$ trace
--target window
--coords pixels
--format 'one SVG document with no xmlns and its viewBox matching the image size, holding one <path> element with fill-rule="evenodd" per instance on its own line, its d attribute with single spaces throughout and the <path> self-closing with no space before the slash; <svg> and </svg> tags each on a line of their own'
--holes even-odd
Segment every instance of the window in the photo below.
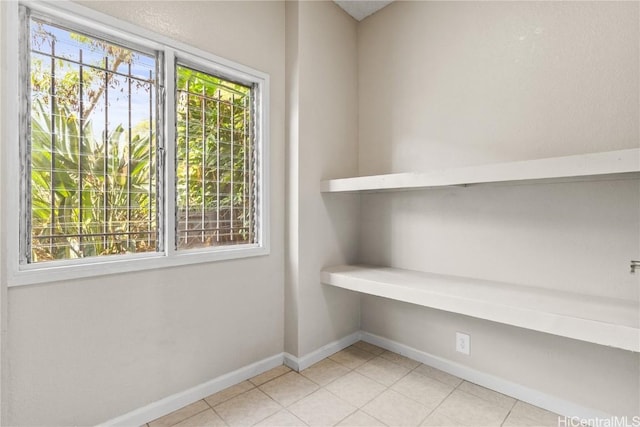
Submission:
<svg viewBox="0 0 640 427">
<path fill-rule="evenodd" d="M 177 79 L 176 139 L 177 157 L 177 201 L 178 249 L 186 249 L 196 247 L 234 244 L 255 243 L 254 218 L 254 159 L 252 125 L 252 89 L 179 64 L 176 71 Z"/>
<path fill-rule="evenodd" d="M 17 47 L 20 41 L 20 73 L 3 77 L 3 84 L 14 82 L 20 103 L 15 132 L 6 132 L 20 140 L 19 147 L 9 149 L 15 156 L 20 183 L 11 197 L 21 209 L 10 222 L 15 225 L 15 254 L 8 259 L 11 285 L 43 282 L 60 279 L 268 254 L 267 124 L 268 75 L 130 25 L 124 33 L 120 22 L 108 17 L 94 23 L 78 6 L 29 3 L 29 7 L 19 6 L 20 27 L 13 24 L 9 13 L 4 22 Z"/>
<path fill-rule="evenodd" d="M 24 205 L 28 213 L 25 261 L 29 263 L 159 250 L 157 191 L 156 91 L 157 87 L 157 57 L 130 49 L 32 17 L 30 21 L 30 133 L 27 156 L 30 175 Z"/>
</svg>

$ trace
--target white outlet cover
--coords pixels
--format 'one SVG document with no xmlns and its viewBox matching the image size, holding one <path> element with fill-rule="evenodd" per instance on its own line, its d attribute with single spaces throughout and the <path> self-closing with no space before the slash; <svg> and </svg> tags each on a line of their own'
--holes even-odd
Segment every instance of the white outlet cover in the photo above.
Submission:
<svg viewBox="0 0 640 427">
<path fill-rule="evenodd" d="M 456 351 L 462 353 L 466 355 L 470 355 L 470 336 L 467 334 L 456 332 Z"/>
</svg>

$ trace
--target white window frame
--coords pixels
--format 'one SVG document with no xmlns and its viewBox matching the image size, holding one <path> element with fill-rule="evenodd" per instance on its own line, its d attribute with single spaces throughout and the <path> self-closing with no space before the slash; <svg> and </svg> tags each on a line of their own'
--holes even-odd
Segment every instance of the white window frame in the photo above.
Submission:
<svg viewBox="0 0 640 427">
<path fill-rule="evenodd" d="M 0 77 L 5 93 L 3 103 L 1 159 L 4 216 L 3 228 L 4 244 L 1 248 L 8 286 L 17 286 L 192 264 L 266 255 L 270 254 L 269 223 L 269 75 L 115 18 L 67 1 L 50 2 L 25 0 L 5 2 L 1 34 L 5 40 L 7 69 L 3 69 Z M 160 52 L 164 58 L 160 75 L 165 78 L 157 83 L 164 94 L 164 108 L 158 111 L 158 120 L 162 121 L 164 141 L 158 140 L 159 153 L 158 166 L 165 187 L 159 189 L 160 230 L 164 231 L 164 247 L 162 252 L 90 257 L 76 260 L 64 260 L 25 264 L 20 264 L 20 215 L 27 215 L 20 211 L 20 187 L 15 184 L 22 173 L 20 165 L 20 109 L 26 102 L 20 102 L 19 38 L 29 36 L 20 32 L 19 5 L 25 6 L 36 13 L 72 25 L 77 25 L 79 29 L 90 27 L 97 33 L 118 40 L 128 40 L 133 45 Z M 255 137 L 257 201 L 255 208 L 257 231 L 257 243 L 219 246 L 186 250 L 176 250 L 175 125 L 175 68 L 177 61 L 188 64 L 253 87 L 255 101 L 254 132 Z"/>
</svg>

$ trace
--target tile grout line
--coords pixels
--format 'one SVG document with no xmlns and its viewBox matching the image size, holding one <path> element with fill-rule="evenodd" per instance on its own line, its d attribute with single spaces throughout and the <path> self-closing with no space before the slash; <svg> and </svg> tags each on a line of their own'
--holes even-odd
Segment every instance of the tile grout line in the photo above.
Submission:
<svg viewBox="0 0 640 427">
<path fill-rule="evenodd" d="M 358 347 L 355 347 L 360 350 L 364 351 L 374 356 L 373 358 L 369 359 L 365 362 L 352 370 L 388 388 L 389 388 L 397 382 L 399 381 L 411 372 L 417 368 L 420 364 L 413 368 L 409 368 L 386 358 L 381 355 L 385 353 L 383 352 L 379 354 L 372 353 Z M 376 358 L 380 358 L 388 362 L 405 369 L 409 370 L 408 372 L 390 385 L 388 386 L 382 383 L 374 378 L 372 378 L 365 374 L 357 371 L 357 369 Z M 405 356 L 399 355 L 405 357 Z"/>
<path fill-rule="evenodd" d="M 217 403 L 215 406 L 219 406 L 224 403 L 243 395 L 254 390 L 258 390 L 278 405 L 281 409 L 278 411 L 276 413 L 283 409 L 287 409 L 283 405 L 276 401 L 268 394 L 263 391 L 260 386 L 264 385 L 291 372 L 296 372 L 290 369 L 290 370 L 274 377 L 265 382 L 260 384 L 259 386 L 252 382 L 251 378 L 245 381 L 249 382 L 252 386 L 251 388 L 236 395 Z M 219 416 L 222 421 L 228 426 L 230 425 L 224 417 L 216 411 L 215 407 L 209 404 L 204 397 L 203 401 L 213 410 L 215 414 Z M 268 418 L 275 414 L 271 414 L 253 424 L 255 425 L 263 421 Z M 278 366 L 285 366 L 284 364 Z M 221 392 L 225 390 L 220 390 Z M 237 383 L 239 384 L 243 382 Z"/>
<path fill-rule="evenodd" d="M 387 424 L 380 420 L 378 418 L 364 410 L 364 407 L 386 391 L 391 389 L 383 384 L 373 381 L 385 387 L 385 389 L 375 396 L 360 406 L 353 405 L 356 409 L 337 423 L 334 425 L 336 425 L 345 420 L 345 419 L 359 411 L 363 411 L 362 412 L 378 421 L 387 427 Z M 330 390 L 323 387 L 326 391 L 342 401 L 343 401 L 351 405 L 351 403 L 347 401 L 343 398 L 337 395 Z M 357 372 L 356 373 L 370 380 L 370 378 Z M 328 385 L 340 378 L 335 378 L 337 379 L 326 385 Z M 352 372 L 356 372 L 353 369 Z"/>
<path fill-rule="evenodd" d="M 324 390 L 342 401 L 348 403 L 341 398 L 325 388 L 327 384 L 328 385 L 342 377 L 338 377 L 332 380 L 324 386 L 303 374 L 302 372 L 307 369 L 311 368 L 312 364 L 311 366 L 301 371 L 292 371 L 306 379 L 319 387 L 308 394 L 292 402 L 287 406 L 281 405 L 283 408 L 285 410 L 297 419 L 301 421 L 305 425 L 309 425 L 302 420 L 294 413 L 289 410 L 289 407 L 315 393 L 320 390 Z M 340 366 L 346 368 L 351 374 L 354 370 L 344 365 L 337 361 L 330 359 L 331 355 L 324 359 L 325 360 L 329 359 Z M 336 423 L 336 425 L 357 411 L 359 408 L 355 406 L 355 410 L 351 412 L 343 418 Z M 266 394 L 271 398 L 271 396 L 267 393 L 263 391 Z M 276 403 L 281 404 L 277 400 Z M 276 379 L 276 378 L 273 379 L 268 382 Z M 272 398 L 272 400 L 276 400 Z"/>
<path fill-rule="evenodd" d="M 378 421 L 384 425 L 387 426 L 387 424 L 381 420 L 379 419 L 374 415 L 364 410 L 364 406 L 365 406 L 374 400 L 381 395 L 386 391 L 390 390 L 390 387 L 386 387 L 386 389 L 373 398 L 368 401 L 363 405 L 359 408 L 362 412 L 370 416 Z"/>
<path fill-rule="evenodd" d="M 302 375 L 319 386 L 323 388 L 328 385 L 342 377 L 339 376 L 337 377 L 328 382 L 327 384 L 323 385 L 317 382 L 303 374 L 302 372 L 310 368 L 311 368 L 311 366 L 300 372 L 298 372 Z M 346 375 L 347 375 L 353 371 L 353 369 L 347 367 L 332 359 L 329 358 L 332 356 L 330 356 L 322 360 L 330 360 L 335 363 L 349 371 Z"/>
<path fill-rule="evenodd" d="M 318 388 L 292 402 L 285 406 L 285 405 L 277 401 L 273 398 L 267 392 L 263 390 L 258 387 L 257 388 L 266 395 L 283 408 L 288 410 L 289 407 L 307 397 L 319 390 L 319 389 L 323 387 L 321 386 L 309 379 L 304 376 L 298 372 L 292 370 L 291 372 L 295 372 L 296 374 L 301 376 L 314 384 L 318 386 Z M 265 383 L 260 386 L 267 384 Z M 272 379 L 275 380 L 276 378 Z M 268 381 L 269 382 L 272 380 Z"/>
<path fill-rule="evenodd" d="M 502 422 L 501 421 L 500 427 L 503 427 L 504 425 L 504 424 L 509 417 L 518 401 L 519 400 L 515 399 L 513 404 L 510 408 Z"/>
<path fill-rule="evenodd" d="M 345 417 L 342 421 L 357 411 L 361 411 L 386 426 L 387 424 L 382 421 L 375 416 L 367 412 L 364 407 L 368 404 L 387 391 L 396 391 L 391 389 L 392 386 L 407 376 L 421 365 L 419 364 L 413 368 L 409 368 L 386 358 L 381 355 L 385 353 L 384 351 L 379 354 L 373 353 L 356 346 L 358 349 L 373 355 L 374 357 L 364 362 L 364 363 L 353 369 L 350 370 L 385 387 L 383 391 L 372 398 L 359 407 L 356 407 L 355 411 Z M 380 358 L 400 367 L 404 368 L 409 370 L 405 374 L 389 385 L 384 384 L 373 378 L 372 378 L 365 374 L 357 371 L 357 369 L 376 358 Z M 343 400 L 345 400 L 336 395 L 329 390 L 326 391 Z M 415 402 L 423 406 L 420 402 Z M 403 396 L 403 394 L 399 393 Z"/>
<path fill-rule="evenodd" d="M 351 412 L 337 422 L 332 425 L 332 426 L 336 426 L 345 420 L 352 415 L 356 413 L 359 409 L 360 408 L 355 407 L 355 410 Z M 328 389 L 327 392 L 329 392 Z M 343 400 L 342 398 L 341 400 Z"/>
<path fill-rule="evenodd" d="M 462 384 L 467 383 L 483 388 L 493 393 L 513 399 L 513 403 L 509 406 L 508 414 L 510 414 L 515 405 L 520 400 L 513 397 L 479 385 L 469 381 L 464 380 L 454 388 L 459 389 Z M 458 391 L 480 399 L 488 403 L 497 405 L 497 402 L 493 402 L 483 397 L 467 391 L 461 389 Z"/>
<path fill-rule="evenodd" d="M 385 426 L 388 426 L 388 424 L 387 424 L 375 416 L 363 410 L 361 411 L 366 414 L 379 422 Z"/>
<path fill-rule="evenodd" d="M 347 403 L 352 404 L 330 390 L 326 388 L 326 387 L 335 382 L 341 378 L 351 373 L 355 373 L 373 381 L 382 386 L 388 388 L 387 386 L 375 380 L 371 379 L 371 378 L 356 371 L 356 369 L 368 362 L 368 361 L 360 365 L 356 368 L 352 369 L 345 366 L 334 360 L 332 360 L 336 363 L 348 369 L 350 371 L 343 376 L 338 377 L 332 380 L 328 383 L 324 385 L 319 386 L 329 393 L 339 399 Z M 356 411 L 354 413 L 361 409 L 367 404 L 384 392 L 384 391 L 369 400 L 359 407 L 354 405 L 352 405 L 356 407 Z M 363 351 L 367 351 L 359 348 L 357 348 Z M 345 419 L 349 416 L 349 413 Z M 373 353 L 368 352 L 372 355 Z M 373 359 L 368 359 L 371 360 Z"/>
<path fill-rule="evenodd" d="M 252 383 L 252 387 L 249 389 L 239 393 L 227 399 L 223 400 L 212 406 L 206 399 L 211 396 L 212 396 L 218 393 L 215 393 L 202 399 L 209 407 L 215 411 L 215 406 L 218 406 L 231 400 L 258 388 Z M 227 389 L 224 389 L 219 392 L 221 392 Z"/>
<path fill-rule="evenodd" d="M 310 425 L 308 424 L 301 419 L 295 414 L 289 410 L 287 409 L 289 408 L 282 408 L 286 411 L 302 423 L 303 425 L 308 426 Z"/>
<path fill-rule="evenodd" d="M 299 418 L 288 410 L 288 406 L 290 406 L 302 399 L 313 393 L 312 392 L 293 402 L 286 406 L 277 401 L 269 394 L 260 388 L 261 387 L 279 378 L 292 372 L 302 376 L 300 373 L 292 369 L 279 375 L 263 383 L 256 385 L 249 378 L 249 382 L 254 385 L 254 388 L 258 390 L 266 396 L 281 408 L 273 414 L 271 414 L 259 420 L 252 425 L 254 426 L 279 412 L 283 409 L 290 413 L 295 417 Z M 246 392 L 253 390 L 254 389 L 248 390 Z M 307 424 L 301 420 L 305 425 Z M 287 366 L 283 364 L 282 366 Z"/>
<path fill-rule="evenodd" d="M 276 379 L 293 371 L 294 370 L 290 370 L 274 377 L 265 382 L 260 384 L 259 386 L 250 380 L 256 377 L 244 380 L 251 384 L 251 388 L 228 398 L 219 402 L 215 405 L 212 406 L 205 398 L 201 399 L 205 402 L 214 413 L 220 417 L 226 425 L 229 425 L 227 421 L 221 414 L 217 412 L 214 406 L 219 406 L 224 403 L 236 398 L 256 389 L 261 392 L 272 400 L 282 408 L 286 408 L 278 402 L 273 399 L 266 393 L 259 387 L 270 382 Z M 219 393 L 227 389 L 223 389 L 218 392 Z M 234 385 L 234 386 L 242 383 L 243 381 L 239 383 Z M 278 366 L 285 366 L 284 364 Z M 262 375 L 261 373 L 257 376 Z M 264 421 L 261 420 L 257 422 Z M 218 394 L 214 393 L 213 395 Z M 269 417 L 267 416 L 265 419 Z"/>
<path fill-rule="evenodd" d="M 374 353 L 368 351 L 356 346 L 354 344 L 350 347 L 354 346 L 360 350 L 364 351 L 375 356 L 373 358 L 368 360 L 362 364 L 355 368 L 351 369 L 352 372 L 355 372 L 385 387 L 386 389 L 385 391 L 389 390 L 396 391 L 391 389 L 391 387 L 417 369 L 423 363 L 418 362 L 418 365 L 412 368 L 407 367 L 402 365 L 382 356 L 383 352 L 377 355 Z M 365 374 L 356 370 L 372 360 L 379 357 L 383 359 L 388 362 L 400 367 L 408 370 L 406 373 L 396 380 L 389 385 L 382 383 L 374 378 L 372 378 Z M 365 405 L 374 400 L 377 396 L 364 403 Z M 327 385 L 337 380 L 337 378 L 328 383 Z M 431 378 L 432 379 L 441 383 L 441 382 L 435 379 Z M 339 363 L 335 359 L 334 362 Z M 421 403 L 416 401 L 416 402 L 421 404 L 423 406 Z M 409 358 L 407 358 L 407 359 L 414 360 Z M 384 391 L 381 393 L 380 394 L 384 393 Z M 404 396 L 404 394 L 400 393 L 401 394 Z M 399 355 L 405 357 L 405 356 Z"/>
<path fill-rule="evenodd" d="M 420 425 L 422 425 L 426 420 L 428 418 L 449 398 L 457 389 L 462 382 L 455 387 L 439 402 L 429 413 L 428 413 L 426 417 L 423 418 L 419 424 Z"/>
<path fill-rule="evenodd" d="M 287 366 L 289 370 L 270 379 L 258 385 L 251 381 L 252 379 L 264 374 L 265 373 L 270 371 L 267 371 L 262 374 L 260 374 L 251 378 L 247 380 L 246 381 L 250 382 L 255 388 L 259 388 L 259 387 L 285 375 L 289 373 L 290 372 L 296 372 L 296 371 L 292 369 Z M 281 365 L 279 365 L 275 368 L 274 368 L 270 370 L 276 369 L 280 366 L 286 366 L 284 363 Z"/>
<path fill-rule="evenodd" d="M 350 403 L 335 394 L 325 387 L 341 378 L 339 376 L 325 385 L 322 385 L 303 374 L 302 371 L 291 370 L 282 373 L 258 385 L 249 379 L 247 380 L 252 386 L 250 389 L 222 401 L 217 403 L 215 406 L 218 406 L 224 403 L 258 388 L 258 390 L 281 408 L 278 412 L 284 409 L 296 418 L 300 419 L 294 414 L 287 408 L 293 405 L 321 389 L 323 389 L 333 396 L 350 405 Z M 353 344 L 342 351 L 352 348 L 373 356 L 354 368 L 351 368 L 330 357 L 339 352 L 334 353 L 326 358 L 331 360 L 335 363 L 345 368 L 349 371 L 347 374 L 354 372 L 383 386 L 384 390 L 360 406 L 352 405 L 356 408 L 338 422 L 342 421 L 360 410 L 384 424 L 386 424 L 362 409 L 365 406 L 382 394 L 389 390 L 394 391 L 391 387 L 400 381 L 421 366 L 421 363 L 412 368 L 408 367 L 382 356 L 385 352 L 377 354 L 359 347 Z M 318 387 L 317 389 L 303 396 L 286 406 L 277 401 L 270 395 L 261 388 L 263 386 L 290 373 L 294 372 Z M 408 370 L 406 373 L 389 385 L 381 383 L 378 380 L 356 370 L 377 358 L 380 358 L 394 365 Z M 204 397 L 204 403 L 228 425 L 227 421 L 216 411 L 214 406 L 210 405 Z M 404 396 L 426 408 L 426 406 L 410 397 L 400 393 L 399 394 Z M 179 422 L 182 422 L 197 415 L 207 410 L 205 409 Z M 438 406 L 427 415 L 427 417 L 445 400 L 449 397 L 451 393 L 443 399 Z M 253 424 L 255 425 L 275 414 L 271 414 Z M 457 389 L 463 382 L 462 380 L 453 390 Z M 428 377 L 431 379 L 440 382 L 434 378 Z M 427 377 L 429 376 L 421 375 Z"/>
<path fill-rule="evenodd" d="M 257 386 L 255 388 L 270 399 L 280 407 L 280 409 L 274 413 L 266 416 L 252 424 L 254 426 L 279 412 L 283 409 L 287 408 L 281 404 L 273 399 L 270 395 L 266 393 Z M 268 381 L 263 384 L 265 384 L 271 381 L 271 380 Z M 277 377 L 272 379 L 272 380 L 277 378 L 279 377 Z"/>
<path fill-rule="evenodd" d="M 168 427 L 173 427 L 194 417 L 204 412 L 210 410 L 208 409 L 213 409 L 208 404 L 206 405 L 210 407 L 194 414 L 175 423 Z M 203 400 L 205 399 L 200 399 Z"/>
<path fill-rule="evenodd" d="M 339 399 L 347 403 L 352 406 L 356 407 L 356 410 L 363 410 L 362 408 L 379 396 L 381 394 L 385 392 L 383 391 L 364 403 L 360 406 L 354 405 L 347 401 L 345 399 L 331 391 L 323 387 L 327 392 Z"/>
<path fill-rule="evenodd" d="M 221 414 L 217 412 L 215 408 L 212 406 L 205 400 L 205 403 L 207 403 L 211 409 L 223 422 L 226 426 L 229 426 L 230 425 L 227 421 Z M 228 399 L 224 401 L 219 403 L 220 404 L 221 404 L 231 399 Z M 236 396 L 239 396 L 245 392 L 244 392 Z M 247 392 L 251 390 L 253 390 L 251 389 L 249 390 L 247 390 Z"/>
<path fill-rule="evenodd" d="M 344 376 L 355 372 L 355 368 L 351 368 L 343 364 L 338 361 L 330 357 L 348 348 L 354 346 L 353 343 L 352 345 L 329 356 L 325 360 L 330 360 L 340 366 L 348 370 L 348 371 L 345 375 L 336 377 L 324 385 L 322 385 L 315 381 L 307 377 L 302 373 L 305 370 L 298 372 L 306 378 L 318 385 L 319 387 L 338 399 L 349 404 L 351 404 L 342 398 L 343 397 L 338 396 L 326 387 Z M 337 425 L 361 409 L 360 407 L 353 405 L 356 409 L 348 414 L 334 425 Z M 373 354 L 357 347 L 360 350 Z M 310 366 L 304 370 L 311 368 Z"/>
<path fill-rule="evenodd" d="M 348 369 L 349 373 L 347 375 L 354 372 L 381 385 L 386 388 L 382 392 L 370 399 L 360 406 L 353 405 L 356 409 L 350 413 L 335 424 L 333 425 L 338 425 L 352 415 L 359 411 L 361 411 L 386 426 L 388 425 L 366 411 L 362 408 L 386 391 L 390 389 L 390 386 L 387 386 L 355 370 L 377 357 L 381 357 L 381 353 L 377 355 L 376 354 L 363 349 L 355 345 L 355 343 L 350 346 L 340 351 L 344 351 L 350 347 L 353 347 L 366 353 L 373 355 L 373 358 L 368 359 L 363 363 L 354 368 L 351 368 L 330 357 L 334 354 L 326 358 Z M 350 405 L 352 404 L 326 388 L 326 387 L 342 377 L 337 377 L 325 385 L 320 387 L 329 393 L 342 401 Z M 394 362 L 390 361 L 388 362 L 395 363 Z M 336 352 L 335 354 L 340 352 Z"/>
<path fill-rule="evenodd" d="M 414 371 L 418 367 L 416 367 L 404 376 L 390 386 L 389 385 L 388 389 L 397 393 L 411 400 L 416 403 L 417 403 L 426 408 L 428 408 L 426 405 L 412 397 L 391 388 L 391 387 Z M 431 380 L 447 386 L 451 386 L 441 382 L 431 377 L 420 374 L 416 372 L 416 374 Z M 448 398 L 451 393 L 457 389 L 457 385 L 448 393 L 438 405 Z"/>
</svg>

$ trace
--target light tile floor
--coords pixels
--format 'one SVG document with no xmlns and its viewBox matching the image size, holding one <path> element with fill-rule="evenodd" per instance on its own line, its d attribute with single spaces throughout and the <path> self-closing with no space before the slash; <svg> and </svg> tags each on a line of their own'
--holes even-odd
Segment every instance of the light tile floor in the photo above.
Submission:
<svg viewBox="0 0 640 427">
<path fill-rule="evenodd" d="M 558 415 L 479 386 L 397 354 L 361 341 L 298 373 L 285 366 L 281 366 L 217 393 L 149 423 L 147 427 L 252 426 L 475 426 L 558 426 Z"/>
</svg>

